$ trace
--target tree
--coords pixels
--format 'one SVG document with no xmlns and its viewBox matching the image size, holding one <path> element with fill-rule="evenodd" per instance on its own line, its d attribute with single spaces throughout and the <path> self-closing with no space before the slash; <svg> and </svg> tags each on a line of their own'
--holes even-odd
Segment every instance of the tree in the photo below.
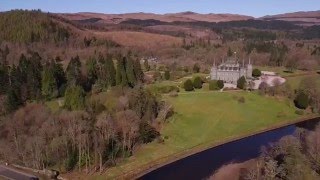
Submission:
<svg viewBox="0 0 320 180">
<path fill-rule="evenodd" d="M 55 78 L 54 69 L 51 64 L 47 64 L 44 68 L 42 72 L 42 79 L 41 84 L 42 86 L 41 91 L 43 96 L 48 100 L 52 99 L 53 98 L 57 97 L 58 93 L 58 89 L 57 82 Z"/>
<path fill-rule="evenodd" d="M 253 69 L 252 74 L 253 77 L 257 77 L 256 78 L 261 76 L 261 71 L 258 69 Z"/>
<path fill-rule="evenodd" d="M 218 88 L 221 89 L 224 87 L 224 83 L 223 80 L 218 80 L 217 83 Z"/>
<path fill-rule="evenodd" d="M 79 57 L 79 56 L 74 57 L 76 58 L 71 58 L 71 60 L 68 65 L 66 70 L 66 74 L 67 82 L 69 85 L 80 85 L 81 81 L 81 63 Z"/>
<path fill-rule="evenodd" d="M 7 94 L 5 102 L 5 106 L 6 112 L 10 112 L 9 113 L 14 111 L 18 109 L 18 107 L 22 105 L 23 104 L 21 99 L 20 98 L 20 94 L 16 94 L 19 92 L 17 91 L 16 91 L 11 88 L 7 91 Z"/>
<path fill-rule="evenodd" d="M 302 109 L 306 109 L 308 107 L 309 103 L 309 98 L 307 94 L 301 91 L 297 94 L 297 95 L 294 101 L 295 104 L 297 108 Z"/>
<path fill-rule="evenodd" d="M 1 64 L 0 62 L 0 94 L 5 94 L 9 87 L 9 68 L 5 63 Z"/>
<path fill-rule="evenodd" d="M 169 70 L 166 70 L 164 74 L 165 80 L 169 80 L 170 78 L 170 74 Z"/>
<path fill-rule="evenodd" d="M 185 91 L 193 91 L 194 89 L 193 84 L 191 80 L 192 79 L 189 79 L 184 82 L 184 87 Z"/>
<path fill-rule="evenodd" d="M 106 64 L 108 71 L 108 81 L 110 85 L 111 86 L 115 86 L 116 84 L 116 72 L 113 60 L 111 55 L 107 55 L 105 66 Z"/>
<path fill-rule="evenodd" d="M 196 76 L 193 82 L 193 87 L 197 89 L 201 89 L 202 87 L 202 82 L 203 84 L 201 77 L 197 76 L 197 78 Z"/>
<path fill-rule="evenodd" d="M 245 89 L 246 87 L 246 80 L 244 76 L 243 76 L 239 78 L 237 82 L 237 87 L 240 89 Z"/>
<path fill-rule="evenodd" d="M 193 67 L 193 72 L 195 73 L 199 73 L 200 71 L 200 67 L 198 63 L 195 63 Z"/>
<path fill-rule="evenodd" d="M 126 60 L 126 64 L 125 62 L 126 68 L 125 66 L 126 75 L 128 82 L 129 86 L 133 87 L 135 86 L 137 81 L 134 70 L 134 63 L 131 57 L 130 56 L 129 54 L 127 59 Z"/>
<path fill-rule="evenodd" d="M 65 94 L 64 107 L 69 110 L 80 110 L 84 108 L 85 102 L 85 95 L 84 91 L 81 86 L 68 86 L 65 92 Z"/>
<path fill-rule="evenodd" d="M 217 84 L 217 81 L 216 80 L 213 80 L 209 81 L 209 90 L 219 90 L 220 89 Z"/>
<path fill-rule="evenodd" d="M 140 61 L 137 59 L 134 61 L 134 68 L 135 76 L 137 79 L 137 81 L 142 82 L 144 82 L 144 74 L 141 67 Z"/>
</svg>

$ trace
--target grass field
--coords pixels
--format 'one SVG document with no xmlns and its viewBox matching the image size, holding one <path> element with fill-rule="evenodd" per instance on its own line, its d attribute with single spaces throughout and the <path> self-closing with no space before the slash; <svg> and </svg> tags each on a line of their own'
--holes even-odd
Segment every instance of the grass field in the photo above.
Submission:
<svg viewBox="0 0 320 180">
<path fill-rule="evenodd" d="M 297 119 L 299 116 L 295 114 L 295 108 L 289 101 L 281 100 L 269 97 L 264 97 L 255 93 L 245 92 L 213 92 L 197 91 L 199 92 L 182 93 L 177 97 L 171 97 L 165 96 L 166 99 L 173 104 L 176 113 L 163 128 L 161 132 L 162 136 L 167 138 L 163 144 L 156 142 L 144 145 L 137 150 L 134 155 L 115 167 L 108 169 L 105 174 L 92 177 L 95 179 L 109 179 L 116 178 L 125 172 L 133 172 L 139 169 L 141 170 L 146 164 L 158 162 L 164 162 L 167 157 L 199 145 L 208 147 L 231 138 L 238 137 L 261 130 Z M 238 103 L 239 97 L 245 97 L 245 103 Z"/>
<path fill-rule="evenodd" d="M 257 68 L 261 70 L 262 71 L 269 71 L 274 72 L 283 77 L 285 77 L 295 75 L 299 75 L 307 73 L 306 71 L 298 70 L 296 70 L 292 72 L 288 72 L 286 68 L 284 67 L 280 67 L 264 66 L 256 66 L 253 68 Z"/>
</svg>

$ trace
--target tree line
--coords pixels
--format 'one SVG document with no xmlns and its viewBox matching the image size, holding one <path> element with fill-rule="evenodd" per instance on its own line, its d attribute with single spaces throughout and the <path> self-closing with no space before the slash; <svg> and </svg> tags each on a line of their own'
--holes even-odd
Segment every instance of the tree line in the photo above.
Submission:
<svg viewBox="0 0 320 180">
<path fill-rule="evenodd" d="M 27 55 L 22 54 L 19 59 L 19 63 L 16 65 L 9 66 L 6 60 L 0 61 L 0 84 L 1 82 L 0 94 L 6 95 L 5 107 L 8 113 L 12 112 L 28 101 L 50 100 L 59 97 L 65 96 L 65 107 L 72 110 L 84 108 L 84 100 L 86 92 L 93 90 L 96 92 L 100 92 L 115 86 L 130 87 L 132 88 L 144 81 L 144 75 L 139 60 L 130 53 L 124 56 L 120 55 L 113 57 L 109 55 L 104 56 L 100 54 L 96 57 L 91 57 L 86 63 L 84 69 L 79 57 L 80 56 L 72 57 L 66 69 L 64 70 L 60 61 L 63 61 L 58 57 L 42 65 L 42 59 L 37 52 L 32 52 Z M 116 67 L 114 64 L 116 61 Z"/>
</svg>

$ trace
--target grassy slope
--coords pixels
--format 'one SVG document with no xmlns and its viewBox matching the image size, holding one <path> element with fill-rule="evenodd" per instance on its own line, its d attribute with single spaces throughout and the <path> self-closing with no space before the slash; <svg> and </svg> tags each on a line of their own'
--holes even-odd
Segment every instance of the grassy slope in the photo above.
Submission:
<svg viewBox="0 0 320 180">
<path fill-rule="evenodd" d="M 155 142 L 142 146 L 134 155 L 119 165 L 108 170 L 104 175 L 96 176 L 94 178 L 98 179 L 111 178 L 115 178 L 125 172 L 134 171 L 138 169 L 143 169 L 144 165 L 151 162 L 196 146 L 200 144 L 207 146 L 213 145 L 231 138 L 236 137 L 261 130 L 279 123 L 284 123 L 299 117 L 294 113 L 295 109 L 290 103 L 285 102 L 272 98 L 260 96 L 254 93 L 240 92 L 194 92 L 196 93 L 182 94 L 175 98 L 166 97 L 175 107 L 176 114 L 171 118 L 169 123 L 165 126 L 161 132 L 163 136 L 169 136 L 163 145 Z M 244 104 L 240 104 L 235 97 L 245 96 L 246 101 Z"/>
</svg>

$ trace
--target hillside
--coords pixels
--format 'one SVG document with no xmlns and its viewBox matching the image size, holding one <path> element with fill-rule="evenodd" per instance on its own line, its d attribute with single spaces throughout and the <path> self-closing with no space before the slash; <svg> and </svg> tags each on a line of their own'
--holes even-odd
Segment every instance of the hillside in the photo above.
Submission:
<svg viewBox="0 0 320 180">
<path fill-rule="evenodd" d="M 294 22 L 296 24 L 308 26 L 315 25 L 320 25 L 320 10 L 318 11 L 299 12 L 288 13 L 276 15 L 269 16 L 265 16 L 259 19 L 266 20 L 278 20 Z"/>
<path fill-rule="evenodd" d="M 70 37 L 72 33 L 70 29 L 58 22 L 51 18 L 49 14 L 42 13 L 41 11 L 29 11 L 16 10 L 12 11 L 0 13 L 0 40 L 23 43 L 41 42 L 54 42 L 67 41 Z"/>
<path fill-rule="evenodd" d="M 60 16 L 73 21 L 78 21 L 93 20 L 97 20 L 93 22 L 96 22 L 110 24 L 116 24 L 132 19 L 147 20 L 151 19 L 166 22 L 175 22 L 173 21 L 190 22 L 200 21 L 211 22 L 222 22 L 231 21 L 246 20 L 251 19 L 254 17 L 240 15 L 230 14 L 202 14 L 191 12 L 174 13 L 166 14 L 140 13 L 113 14 L 90 13 L 86 12 L 81 13 L 69 14 L 58 14 Z"/>
</svg>

